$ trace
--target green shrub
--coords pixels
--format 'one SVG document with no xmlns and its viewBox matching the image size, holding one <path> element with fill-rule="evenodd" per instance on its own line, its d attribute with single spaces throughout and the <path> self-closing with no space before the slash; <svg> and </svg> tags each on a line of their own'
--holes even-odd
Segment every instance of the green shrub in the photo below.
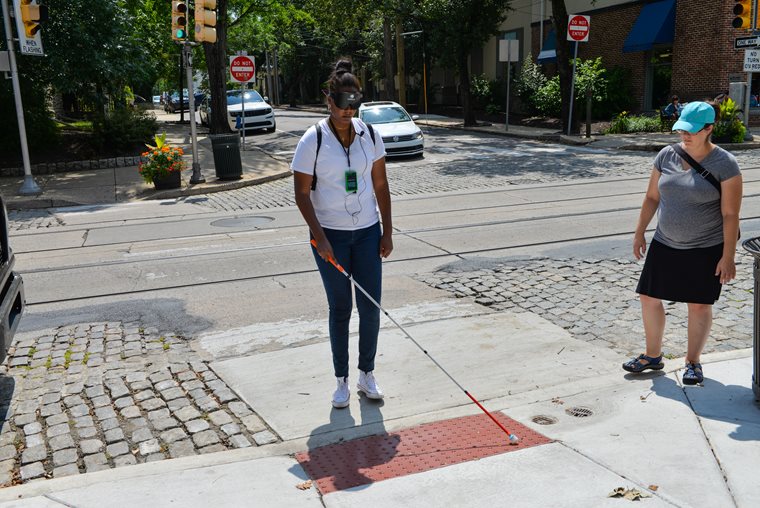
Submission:
<svg viewBox="0 0 760 508">
<path fill-rule="evenodd" d="M 746 132 L 746 128 L 738 117 L 737 105 L 731 98 L 726 98 L 720 105 L 720 119 L 715 123 L 713 131 L 713 139 L 718 142 L 725 142 L 740 143 L 744 141 L 744 137 Z"/>
<path fill-rule="evenodd" d="M 475 102 L 476 106 L 480 109 L 484 109 L 486 105 L 492 102 L 493 96 L 494 83 L 488 80 L 487 75 L 483 74 L 481 75 L 476 75 L 472 76 L 470 86 L 471 95 Z"/>
<path fill-rule="evenodd" d="M 94 139 L 94 145 L 101 148 L 107 146 L 122 150 L 133 148 L 137 145 L 141 145 L 153 139 L 158 127 L 155 117 L 146 111 L 127 108 L 118 108 L 105 115 L 101 115 L 93 121 Z"/>
<path fill-rule="evenodd" d="M 55 123 L 52 118 L 52 113 L 48 111 L 45 101 L 45 90 L 43 86 L 31 80 L 22 80 L 21 85 L 21 90 L 28 147 L 31 152 L 48 149 L 58 143 L 58 131 Z M 14 94 L 10 80 L 0 80 L 0 109 L 3 120 L 0 124 L 0 151 L 10 154 L 17 153 L 19 162 L 21 158 L 20 139 L 16 111 Z"/>
<path fill-rule="evenodd" d="M 623 111 L 612 120 L 609 129 L 605 130 L 605 134 L 620 134 L 642 132 L 659 132 L 661 127 L 659 117 L 643 116 L 629 116 L 627 111 Z"/>
<path fill-rule="evenodd" d="M 503 109 L 497 104 L 491 103 L 487 105 L 486 104 L 485 110 L 487 114 L 492 115 L 496 115 L 501 113 L 501 109 Z"/>
<path fill-rule="evenodd" d="M 557 117 L 561 115 L 561 94 L 559 76 L 554 76 L 541 87 L 536 92 L 533 97 L 534 104 L 537 112 L 544 116 Z"/>
<path fill-rule="evenodd" d="M 621 111 L 627 111 L 633 108 L 635 105 L 631 83 L 632 83 L 632 74 L 631 70 L 623 67 L 616 66 L 606 72 L 607 89 L 605 97 L 600 101 L 592 103 L 592 109 L 593 115 L 597 118 L 609 118 Z"/>
<path fill-rule="evenodd" d="M 548 80 L 546 76 L 543 74 L 539 65 L 529 59 L 524 61 L 521 69 L 515 80 L 515 93 L 529 109 L 529 113 L 534 114 L 538 112 L 538 108 L 536 102 L 537 95 L 540 89 L 545 86 Z"/>
</svg>

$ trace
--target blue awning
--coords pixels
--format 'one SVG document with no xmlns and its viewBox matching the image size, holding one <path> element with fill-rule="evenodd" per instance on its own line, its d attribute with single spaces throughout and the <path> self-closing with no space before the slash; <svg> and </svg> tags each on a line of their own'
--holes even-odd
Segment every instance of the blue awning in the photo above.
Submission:
<svg viewBox="0 0 760 508">
<path fill-rule="evenodd" d="M 668 44 L 673 42 L 674 36 L 676 0 L 662 0 L 644 5 L 623 46 L 623 52 L 636 52 L 649 50 L 656 44 Z"/>
<path fill-rule="evenodd" d="M 554 30 L 550 30 L 548 33 L 543 45 L 543 49 L 539 54 L 537 58 L 537 63 L 542 64 L 547 63 L 551 63 L 556 61 L 556 36 Z"/>
</svg>

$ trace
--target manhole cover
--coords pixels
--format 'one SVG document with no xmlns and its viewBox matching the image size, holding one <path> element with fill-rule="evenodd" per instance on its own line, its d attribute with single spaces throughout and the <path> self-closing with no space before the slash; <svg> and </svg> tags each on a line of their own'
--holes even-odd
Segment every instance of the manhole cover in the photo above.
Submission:
<svg viewBox="0 0 760 508">
<path fill-rule="evenodd" d="M 558 419 L 551 416 L 543 415 L 539 415 L 532 417 L 531 422 L 541 425 L 550 425 L 558 423 Z"/>
<path fill-rule="evenodd" d="M 572 407 L 565 410 L 568 415 L 581 418 L 592 416 L 594 414 L 592 410 L 586 407 Z"/>
<path fill-rule="evenodd" d="M 257 227 L 275 220 L 271 217 L 259 216 L 244 216 L 242 217 L 237 217 L 221 219 L 211 222 L 211 225 L 217 227 L 229 227 L 233 228 L 248 227 Z"/>
</svg>

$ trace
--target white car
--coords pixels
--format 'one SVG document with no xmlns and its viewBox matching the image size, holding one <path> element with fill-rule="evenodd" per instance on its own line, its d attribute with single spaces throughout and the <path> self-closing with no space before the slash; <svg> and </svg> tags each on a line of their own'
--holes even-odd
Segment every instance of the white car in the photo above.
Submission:
<svg viewBox="0 0 760 508">
<path fill-rule="evenodd" d="M 367 124 L 371 124 L 375 131 L 382 137 L 388 156 L 401 156 L 422 155 L 424 140 L 423 134 L 413 121 L 420 118 L 416 115 L 410 116 L 400 104 L 389 101 L 380 101 L 378 102 L 368 102 L 360 105 L 358 113 L 359 118 Z"/>
<path fill-rule="evenodd" d="M 238 130 L 244 126 L 245 130 L 254 129 L 269 129 L 273 131 L 277 128 L 273 109 L 261 96 L 257 91 L 253 90 L 246 91 L 244 97 L 241 90 L 227 91 L 227 101 L 228 121 L 231 129 Z M 245 107 L 244 115 L 242 115 L 243 107 Z"/>
</svg>

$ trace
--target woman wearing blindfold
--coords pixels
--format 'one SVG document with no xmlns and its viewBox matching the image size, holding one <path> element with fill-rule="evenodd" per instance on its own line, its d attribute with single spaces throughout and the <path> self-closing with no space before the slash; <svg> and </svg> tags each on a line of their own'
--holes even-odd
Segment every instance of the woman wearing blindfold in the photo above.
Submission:
<svg viewBox="0 0 760 508">
<path fill-rule="evenodd" d="M 348 384 L 349 364 L 349 321 L 353 305 L 350 280 L 327 261 L 334 258 L 378 303 L 381 298 L 381 258 L 387 258 L 393 250 L 391 204 L 385 164 L 385 148 L 381 137 L 354 115 L 361 102 L 360 83 L 352 73 L 352 63 L 340 59 L 330 77 L 327 98 L 329 116 L 307 130 L 299 142 L 291 164 L 296 202 L 310 230 L 311 238 L 317 245 L 312 250 L 321 275 L 329 306 L 329 329 L 334 369 L 338 387 L 333 395 L 332 405 L 337 408 L 348 407 L 350 395 Z M 383 399 L 383 394 L 373 375 L 379 328 L 380 310 L 357 289 L 355 293 L 359 319 L 358 391 L 373 399 Z"/>
</svg>

